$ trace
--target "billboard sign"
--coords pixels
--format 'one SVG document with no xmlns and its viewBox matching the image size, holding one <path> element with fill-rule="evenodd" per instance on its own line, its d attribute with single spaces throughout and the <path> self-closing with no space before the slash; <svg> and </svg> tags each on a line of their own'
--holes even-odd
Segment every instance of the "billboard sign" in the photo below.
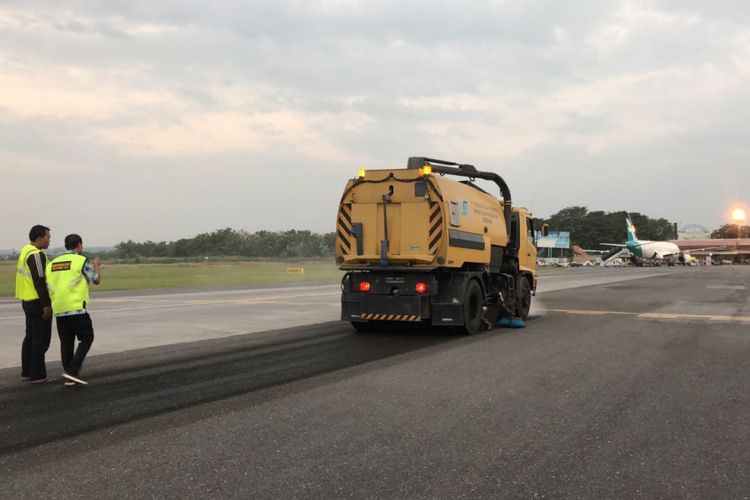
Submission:
<svg viewBox="0 0 750 500">
<path fill-rule="evenodd" d="M 570 232 L 566 231 L 550 231 L 546 237 L 542 237 L 541 231 L 536 231 L 536 242 L 537 240 L 536 248 L 549 248 L 566 249 L 570 248 Z"/>
</svg>

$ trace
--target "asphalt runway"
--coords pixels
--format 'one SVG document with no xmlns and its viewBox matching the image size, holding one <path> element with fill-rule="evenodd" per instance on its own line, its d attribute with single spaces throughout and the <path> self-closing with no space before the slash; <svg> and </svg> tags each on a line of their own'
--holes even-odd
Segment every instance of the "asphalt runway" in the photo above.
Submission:
<svg viewBox="0 0 750 500">
<path fill-rule="evenodd" d="M 372 334 L 355 334 L 348 325 L 335 321 L 92 356 L 85 371 L 93 383 L 85 388 L 66 388 L 60 383 L 32 387 L 19 381 L 17 368 L 0 369 L 0 481 L 3 497 L 255 498 L 616 497 L 747 498 L 750 494 L 750 294 L 750 267 L 721 268 L 577 270 L 546 273 L 533 314 L 525 329 L 498 329 L 467 338 L 441 332 L 385 330 Z M 106 315 L 97 313 L 94 320 L 106 324 Z M 333 313 L 317 304 L 322 315 Z"/>
<path fill-rule="evenodd" d="M 226 337 L 338 320 L 340 316 L 340 289 L 337 283 L 320 284 L 300 282 L 281 286 L 244 289 L 135 291 L 98 293 L 93 286 L 90 310 L 95 328 L 95 346 L 91 355 L 119 352 L 135 349 Z M 658 269 L 640 269 L 632 270 L 612 268 L 604 269 L 545 270 L 540 286 L 541 292 L 621 280 L 663 272 Z M 0 368 L 17 366 L 20 361 L 20 345 L 24 330 L 24 317 L 19 302 L 4 298 L 0 303 Z M 47 354 L 47 359 L 52 370 L 59 369 L 59 343 L 53 327 L 52 344 Z"/>
</svg>

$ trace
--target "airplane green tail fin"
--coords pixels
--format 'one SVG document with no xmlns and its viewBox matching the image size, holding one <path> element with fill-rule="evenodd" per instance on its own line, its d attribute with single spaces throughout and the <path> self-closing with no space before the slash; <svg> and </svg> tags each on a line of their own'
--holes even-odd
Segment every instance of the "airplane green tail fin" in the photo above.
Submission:
<svg viewBox="0 0 750 500">
<path fill-rule="evenodd" d="M 636 230 L 633 224 L 629 214 L 626 214 L 627 236 L 627 244 L 636 243 L 638 240 L 636 234 Z"/>
</svg>

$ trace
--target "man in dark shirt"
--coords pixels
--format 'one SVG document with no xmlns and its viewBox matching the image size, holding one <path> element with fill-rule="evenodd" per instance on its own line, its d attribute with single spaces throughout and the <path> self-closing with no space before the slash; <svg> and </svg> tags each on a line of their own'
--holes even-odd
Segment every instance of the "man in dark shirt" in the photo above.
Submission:
<svg viewBox="0 0 750 500">
<path fill-rule="evenodd" d="M 46 374 L 45 355 L 50 345 L 52 322 L 52 309 L 46 281 L 45 270 L 47 258 L 43 250 L 49 247 L 51 237 L 49 228 L 41 225 L 36 225 L 31 228 L 29 235 L 30 243 L 22 248 L 17 265 L 16 284 L 16 298 L 21 299 L 26 321 L 25 337 L 22 344 L 22 378 L 33 383 L 43 383 L 51 380 Z"/>
</svg>

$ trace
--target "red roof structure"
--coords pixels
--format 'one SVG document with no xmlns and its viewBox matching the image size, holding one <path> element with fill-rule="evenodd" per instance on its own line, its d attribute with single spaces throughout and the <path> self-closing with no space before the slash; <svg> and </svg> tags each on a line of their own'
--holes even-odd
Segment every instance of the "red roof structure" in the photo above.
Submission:
<svg viewBox="0 0 750 500">
<path fill-rule="evenodd" d="M 688 250 L 712 247 L 724 247 L 719 249 L 706 250 L 692 253 L 692 255 L 745 255 L 750 256 L 750 238 L 734 239 L 730 238 L 728 239 L 712 239 L 690 240 L 670 240 L 674 243 L 682 250 Z"/>
</svg>

